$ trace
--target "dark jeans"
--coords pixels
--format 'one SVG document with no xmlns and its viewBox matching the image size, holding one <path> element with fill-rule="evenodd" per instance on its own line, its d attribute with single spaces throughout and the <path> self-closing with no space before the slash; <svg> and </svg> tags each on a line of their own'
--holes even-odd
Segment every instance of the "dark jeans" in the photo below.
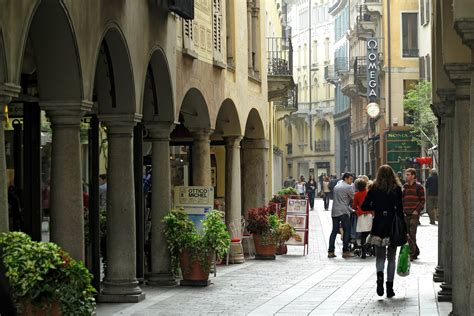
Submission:
<svg viewBox="0 0 474 316">
<path fill-rule="evenodd" d="M 324 196 L 324 209 L 327 210 L 329 209 L 330 197 L 330 193 L 325 193 Z"/>
<path fill-rule="evenodd" d="M 340 227 L 342 227 L 343 231 L 343 252 L 345 252 L 349 251 L 350 229 L 350 216 L 348 215 L 340 215 L 342 216 L 332 217 L 333 227 L 330 237 L 329 241 L 329 245 L 328 252 L 334 252 L 335 250 L 335 240 Z"/>
<path fill-rule="evenodd" d="M 308 192 L 308 196 L 310 205 L 311 210 L 312 209 L 314 208 L 315 192 Z"/>
<path fill-rule="evenodd" d="M 410 247 L 410 256 L 417 258 L 420 253 L 420 251 L 417 245 L 416 240 L 417 229 L 420 216 L 418 215 L 407 215 L 405 216 L 405 220 L 407 227 L 407 229 L 409 236 L 408 242 Z"/>
</svg>

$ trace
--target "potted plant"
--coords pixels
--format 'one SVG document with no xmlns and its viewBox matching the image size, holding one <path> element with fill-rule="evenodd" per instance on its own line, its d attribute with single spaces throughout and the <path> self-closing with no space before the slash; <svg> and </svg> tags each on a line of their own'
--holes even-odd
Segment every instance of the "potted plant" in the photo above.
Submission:
<svg viewBox="0 0 474 316">
<path fill-rule="evenodd" d="M 249 209 L 248 216 L 248 231 L 252 233 L 255 245 L 256 254 L 255 259 L 274 260 L 277 242 L 276 235 L 278 227 L 280 223 L 274 209 L 267 207 L 261 207 L 259 208 L 255 208 Z"/>
<path fill-rule="evenodd" d="M 198 231 L 186 212 L 182 209 L 178 210 L 172 210 L 164 217 L 163 222 L 165 224 L 164 235 L 171 253 L 172 263 L 175 273 L 177 272 L 179 266 L 183 279 L 180 285 L 190 285 L 205 286 L 209 284 L 208 280 L 213 256 L 218 259 L 222 258 L 229 248 L 230 242 L 230 236 L 223 219 L 222 213 L 216 210 L 207 213 L 205 218 L 202 222 L 202 230 Z"/>
<path fill-rule="evenodd" d="M 278 209 L 277 213 L 279 218 L 281 222 L 285 222 L 286 212 L 286 206 L 288 197 L 294 195 L 299 195 L 295 188 L 288 187 L 290 188 L 285 188 L 281 190 L 275 195 L 274 196 L 271 201 L 272 202 L 278 205 Z M 287 247 L 285 243 L 288 239 L 287 240 L 281 241 L 277 244 L 276 254 L 281 255 L 286 254 L 287 252 Z"/>
<path fill-rule="evenodd" d="M 85 267 L 83 263 L 73 259 L 56 244 L 49 242 L 35 242 L 27 235 L 21 232 L 3 233 L 0 237 L 0 246 L 3 250 L 2 258 L 6 269 L 6 275 L 10 284 L 13 300 L 21 315 L 92 315 L 95 306 L 94 294 L 95 290 L 91 285 L 92 276 Z"/>
</svg>

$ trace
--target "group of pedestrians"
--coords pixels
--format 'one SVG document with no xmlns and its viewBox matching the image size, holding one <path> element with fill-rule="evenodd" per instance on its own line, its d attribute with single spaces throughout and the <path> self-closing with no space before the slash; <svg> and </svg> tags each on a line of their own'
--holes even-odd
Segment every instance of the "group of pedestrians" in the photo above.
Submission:
<svg viewBox="0 0 474 316">
<path fill-rule="evenodd" d="M 328 182 L 327 187 L 333 200 L 331 213 L 333 226 L 329 240 L 328 253 L 328 258 L 335 258 L 335 239 L 340 232 L 343 243 L 342 258 L 350 258 L 354 256 L 350 250 L 351 226 L 351 215 L 357 218 L 356 230 L 361 241 L 361 258 L 366 258 L 366 250 L 370 247 L 375 247 L 377 279 L 377 294 L 383 296 L 386 289 L 387 298 L 391 298 L 395 295 L 393 287 L 397 246 L 393 241 L 393 224 L 396 216 L 406 227 L 406 237 L 410 250 L 410 261 L 416 260 L 420 254 L 420 250 L 416 242 L 416 235 L 420 217 L 425 205 L 430 217 L 430 223 L 434 225 L 437 218 L 437 173 L 435 169 L 430 170 L 430 175 L 425 183 L 427 190 L 425 198 L 425 188 L 417 179 L 416 170 L 412 168 L 404 170 L 405 182 L 401 175 L 396 174 L 390 166 L 384 165 L 379 168 L 376 178 L 373 182 L 365 176 L 360 176 L 355 179 L 351 173 L 344 173 L 341 179 Z M 386 281 L 384 290 L 384 278 L 385 262 L 387 262 L 387 270 Z M 331 189 L 331 182 L 336 182 L 335 186 Z"/>
<path fill-rule="evenodd" d="M 317 183 L 311 174 L 306 182 L 304 176 L 300 176 L 299 181 L 295 181 L 291 176 L 286 180 L 284 182 L 284 187 L 287 188 L 291 187 L 296 189 L 299 195 L 308 197 L 310 205 L 310 209 L 314 211 L 314 202 L 316 194 L 318 187 Z"/>
</svg>

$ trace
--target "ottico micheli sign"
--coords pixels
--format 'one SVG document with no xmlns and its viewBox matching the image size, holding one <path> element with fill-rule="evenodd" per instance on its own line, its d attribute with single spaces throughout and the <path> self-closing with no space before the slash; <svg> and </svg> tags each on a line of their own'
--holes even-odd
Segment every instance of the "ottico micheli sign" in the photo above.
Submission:
<svg viewBox="0 0 474 316">
<path fill-rule="evenodd" d="M 378 52 L 378 39 L 372 38 L 367 41 L 367 81 L 368 79 L 367 97 L 369 102 L 375 102 L 379 97 L 379 85 Z"/>
</svg>

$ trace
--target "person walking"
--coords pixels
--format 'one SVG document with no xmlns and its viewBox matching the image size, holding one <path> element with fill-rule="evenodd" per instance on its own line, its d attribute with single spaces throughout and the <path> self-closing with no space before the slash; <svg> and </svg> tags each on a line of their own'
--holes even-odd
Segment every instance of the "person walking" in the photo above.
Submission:
<svg viewBox="0 0 474 316">
<path fill-rule="evenodd" d="M 354 196 L 352 207 L 356 212 L 358 218 L 356 232 L 360 233 L 361 247 L 362 245 L 361 254 L 361 258 L 364 259 L 366 258 L 367 249 L 366 245 L 366 240 L 370 232 L 372 225 L 373 211 L 365 211 L 361 209 L 361 207 L 365 199 L 368 192 L 367 187 L 367 181 L 362 178 L 358 178 L 355 182 L 355 184 L 357 191 Z"/>
<path fill-rule="evenodd" d="M 306 193 L 305 181 L 304 176 L 300 176 L 300 181 L 295 184 L 295 188 L 297 191 L 299 195 L 304 196 Z"/>
<path fill-rule="evenodd" d="M 343 258 L 349 258 L 354 256 L 349 250 L 350 230 L 350 215 L 352 211 L 351 204 L 354 197 L 354 192 L 351 185 L 354 177 L 349 173 L 344 173 L 342 179 L 343 181 L 334 187 L 333 197 L 332 218 L 332 222 L 333 226 L 329 241 L 328 254 L 328 258 L 332 258 L 336 257 L 335 252 L 335 240 L 340 227 L 342 225 L 343 232 L 342 236 L 343 242 Z"/>
<path fill-rule="evenodd" d="M 325 211 L 328 211 L 329 207 L 329 204 L 331 197 L 332 194 L 330 189 L 329 188 L 330 181 L 328 176 L 325 176 L 322 185 L 323 197 L 324 203 L 324 207 Z"/>
<path fill-rule="evenodd" d="M 438 218 L 438 175 L 437 170 L 433 168 L 430 171 L 430 175 L 427 179 L 425 184 L 426 188 L 426 208 L 429 215 L 430 220 L 430 224 L 435 225 Z"/>
<path fill-rule="evenodd" d="M 388 299 L 395 296 L 393 288 L 395 269 L 395 260 L 397 248 L 395 245 L 391 245 L 390 240 L 390 235 L 394 218 L 396 215 L 403 219 L 402 187 L 400 181 L 391 167 L 387 165 L 382 165 L 378 170 L 376 178 L 366 196 L 361 206 L 361 210 L 366 211 L 374 211 L 373 225 L 369 236 L 367 239 L 367 243 L 375 246 L 376 250 L 377 293 L 380 297 L 384 295 L 384 288 L 383 284 L 384 280 L 385 261 L 387 261 L 387 272 L 386 291 Z"/>
<path fill-rule="evenodd" d="M 403 186 L 403 209 L 405 216 L 405 220 L 409 237 L 408 241 L 410 248 L 410 260 L 412 261 L 417 259 L 420 253 L 419 249 L 416 242 L 416 234 L 420 216 L 425 204 L 425 191 L 423 186 L 417 182 L 416 171 L 414 168 L 409 168 L 405 170 L 406 183 Z"/>
<path fill-rule="evenodd" d="M 308 182 L 305 183 L 306 192 L 308 196 L 311 210 L 314 210 L 314 204 L 315 196 L 317 188 L 317 183 L 314 179 L 312 175 L 310 175 L 309 178 Z"/>
</svg>

